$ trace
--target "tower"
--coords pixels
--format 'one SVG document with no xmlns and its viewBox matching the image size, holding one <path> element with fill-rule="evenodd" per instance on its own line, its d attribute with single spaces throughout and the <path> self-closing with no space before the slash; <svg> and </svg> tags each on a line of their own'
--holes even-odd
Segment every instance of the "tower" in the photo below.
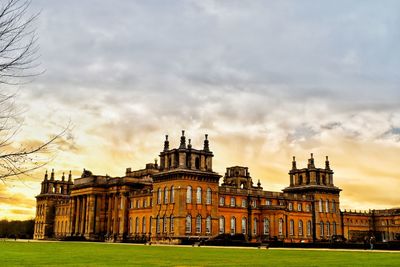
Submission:
<svg viewBox="0 0 400 267">
<path fill-rule="evenodd" d="M 213 154 L 210 150 L 208 136 L 206 133 L 202 149 L 196 149 L 192 147 L 191 138 L 186 142 L 185 132 L 182 131 L 179 148 L 169 149 L 169 141 L 167 135 L 164 144 L 164 149 L 160 154 L 160 168 L 159 172 L 153 175 L 153 208 L 152 213 L 155 220 L 152 231 L 152 239 L 159 241 L 167 238 L 176 242 L 180 242 L 184 239 L 194 235 L 201 237 L 211 236 L 213 229 L 216 233 L 218 226 L 217 204 L 218 186 L 220 175 L 212 171 L 212 162 Z"/>
<path fill-rule="evenodd" d="M 55 177 L 54 169 L 52 169 L 49 180 L 48 175 L 47 169 L 45 173 L 44 178 L 41 184 L 41 190 L 40 194 L 36 196 L 36 211 L 34 233 L 34 239 L 43 239 L 50 238 L 54 236 L 55 217 L 56 206 L 58 202 L 64 200 L 68 200 L 71 189 L 73 184 L 70 172 L 68 181 L 65 181 L 64 172 L 61 180 L 56 180 Z"/>
<path fill-rule="evenodd" d="M 335 186 L 333 180 L 333 171 L 330 167 L 328 156 L 326 156 L 324 168 L 316 168 L 315 166 L 313 153 L 308 160 L 307 168 L 298 169 L 295 157 L 293 157 L 292 164 L 292 168 L 289 172 L 290 180 L 290 185 L 283 190 L 286 193 L 294 195 L 304 195 L 311 196 L 313 203 L 310 212 L 312 212 L 312 233 L 313 241 L 320 239 L 328 239 L 333 235 L 337 235 L 342 233 L 341 229 L 339 203 L 339 196 L 341 189 Z"/>
</svg>

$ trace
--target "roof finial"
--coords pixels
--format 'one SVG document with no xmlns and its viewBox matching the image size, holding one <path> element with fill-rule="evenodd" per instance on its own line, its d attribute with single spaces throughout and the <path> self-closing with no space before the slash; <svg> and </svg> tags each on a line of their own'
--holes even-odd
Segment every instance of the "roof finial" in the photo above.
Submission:
<svg viewBox="0 0 400 267">
<path fill-rule="evenodd" d="M 164 150 L 165 151 L 169 150 L 169 146 L 168 135 L 165 135 Z"/>
<path fill-rule="evenodd" d="M 72 174 L 71 170 L 69 171 L 68 182 L 72 182 Z"/>
<path fill-rule="evenodd" d="M 313 153 L 311 153 L 311 157 L 308 161 L 308 168 L 315 168 L 314 162 Z"/>
<path fill-rule="evenodd" d="M 209 151 L 209 145 L 208 134 L 205 134 L 205 137 L 203 150 L 205 151 Z"/>
<path fill-rule="evenodd" d="M 65 172 L 63 172 L 62 177 L 62 181 L 65 181 Z"/>
<path fill-rule="evenodd" d="M 191 143 L 191 139 L 188 139 L 188 149 L 191 149 L 192 147 Z"/>
<path fill-rule="evenodd" d="M 330 165 L 329 161 L 328 156 L 326 156 L 325 167 L 325 169 L 330 170 Z"/>
<path fill-rule="evenodd" d="M 293 170 L 296 170 L 297 169 L 295 156 L 293 156 L 292 167 Z"/>
<path fill-rule="evenodd" d="M 185 132 L 186 131 L 182 130 L 182 135 L 180 141 L 180 147 L 178 148 L 183 149 L 187 148 L 186 147 L 186 140 L 185 135 L 184 137 Z"/>
<path fill-rule="evenodd" d="M 52 169 L 50 181 L 51 179 L 53 182 L 54 178 L 54 169 Z"/>
<path fill-rule="evenodd" d="M 259 178 L 258 180 L 258 181 L 257 185 L 259 189 L 261 187 L 261 183 Z"/>
<path fill-rule="evenodd" d="M 48 179 L 48 173 L 47 169 L 44 176 L 44 180 L 47 181 Z"/>
</svg>

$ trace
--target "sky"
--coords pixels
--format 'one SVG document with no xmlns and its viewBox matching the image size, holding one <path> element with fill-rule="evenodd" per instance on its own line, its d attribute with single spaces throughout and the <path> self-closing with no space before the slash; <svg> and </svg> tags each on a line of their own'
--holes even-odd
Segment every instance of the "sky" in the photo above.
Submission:
<svg viewBox="0 0 400 267">
<path fill-rule="evenodd" d="M 22 179 L 11 179 L 0 186 L 0 217 L 11 219 L 33 218 L 35 213 L 35 197 L 39 192 L 45 169 L 54 168 L 58 178 L 70 169 L 77 178 L 85 167 L 96 174 L 123 176 L 126 168 L 140 169 L 157 158 L 163 147 L 164 135 L 169 134 L 171 147 L 178 146 L 182 128 L 195 147 L 201 148 L 205 134 L 209 134 L 210 148 L 214 153 L 213 169 L 223 175 L 227 166 L 248 166 L 254 182 L 260 179 L 264 190 L 280 191 L 288 185 L 292 156 L 296 156 L 298 167 L 306 167 L 308 157 L 313 153 L 317 167 L 324 167 L 325 156 L 329 156 L 335 185 L 342 189 L 340 203 L 342 209 L 362 210 L 400 207 L 398 192 L 400 185 L 400 48 L 400 1 L 210 1 L 126 1 L 86 0 L 54 1 L 36 0 L 31 2 L 30 13 L 40 12 L 36 25 L 42 74 L 29 83 L 18 85 L 17 104 L 24 108 L 24 125 L 15 141 L 30 143 L 46 140 L 71 122 L 72 128 L 56 143 L 58 149 L 47 166 Z"/>
</svg>

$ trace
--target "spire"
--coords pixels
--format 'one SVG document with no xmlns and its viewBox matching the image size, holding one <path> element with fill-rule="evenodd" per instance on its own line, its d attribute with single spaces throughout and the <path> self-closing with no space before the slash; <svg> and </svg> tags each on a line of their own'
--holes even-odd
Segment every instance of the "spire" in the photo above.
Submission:
<svg viewBox="0 0 400 267">
<path fill-rule="evenodd" d="M 205 134 L 204 146 L 203 150 L 208 152 L 209 151 L 209 147 L 208 134 Z"/>
<path fill-rule="evenodd" d="M 47 169 L 44 176 L 44 181 L 47 181 L 48 179 L 48 174 Z"/>
<path fill-rule="evenodd" d="M 71 169 L 69 172 L 68 178 L 68 182 L 72 182 L 72 178 Z"/>
<path fill-rule="evenodd" d="M 311 153 L 311 157 L 308 161 L 308 168 L 315 168 L 314 162 L 313 153 Z"/>
<path fill-rule="evenodd" d="M 191 143 L 191 139 L 188 139 L 188 143 L 189 141 L 188 145 L 188 149 L 191 149 L 192 147 Z"/>
<path fill-rule="evenodd" d="M 295 156 L 293 156 L 292 166 L 292 170 L 296 170 L 297 169 Z"/>
<path fill-rule="evenodd" d="M 52 169 L 51 176 L 50 180 L 53 181 L 54 181 L 54 169 Z"/>
<path fill-rule="evenodd" d="M 155 164 L 154 162 L 155 168 L 158 168 L 158 161 L 156 157 L 154 160 Z"/>
<path fill-rule="evenodd" d="M 62 177 L 62 181 L 65 181 L 65 173 L 63 171 Z"/>
<path fill-rule="evenodd" d="M 187 148 L 186 147 L 186 139 L 184 135 L 185 131 L 183 129 L 182 131 L 182 135 L 180 141 L 180 147 L 178 148 L 183 149 Z"/>
<path fill-rule="evenodd" d="M 169 146 L 168 135 L 165 135 L 164 147 L 164 151 L 168 151 L 169 150 Z"/>
<path fill-rule="evenodd" d="M 326 170 L 330 170 L 330 165 L 329 161 L 328 156 L 326 156 L 325 167 Z"/>
</svg>

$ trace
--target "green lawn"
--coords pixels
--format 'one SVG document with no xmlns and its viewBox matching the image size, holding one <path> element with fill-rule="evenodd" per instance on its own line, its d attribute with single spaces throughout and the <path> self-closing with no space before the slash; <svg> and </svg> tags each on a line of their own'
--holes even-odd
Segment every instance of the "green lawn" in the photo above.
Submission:
<svg viewBox="0 0 400 267">
<path fill-rule="evenodd" d="M 392 253 L 361 251 L 321 251 L 309 250 L 247 249 L 225 248 L 153 246 L 121 244 L 59 242 L 24 242 L 0 241 L 0 266 L 23 265 L 36 266 L 40 265 L 53 266 L 59 265 L 86 266 L 116 265 L 123 266 L 129 265 L 144 266 L 260 266 L 388 266 L 400 266 L 400 253 Z"/>
</svg>

